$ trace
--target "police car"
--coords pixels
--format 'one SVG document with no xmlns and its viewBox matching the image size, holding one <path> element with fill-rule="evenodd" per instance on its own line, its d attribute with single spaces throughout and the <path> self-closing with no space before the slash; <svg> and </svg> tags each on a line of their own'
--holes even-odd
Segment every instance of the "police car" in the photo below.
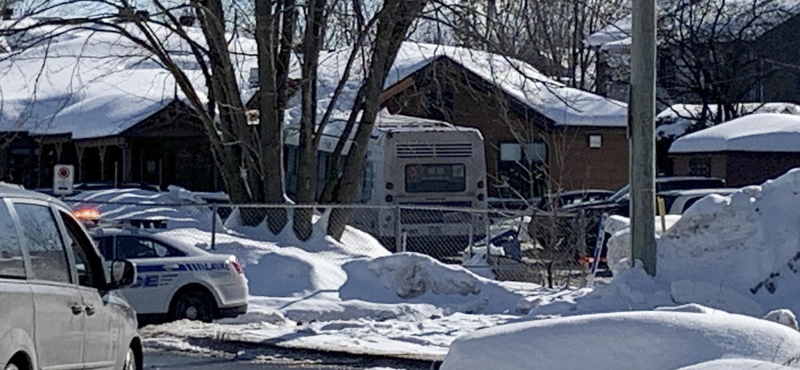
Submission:
<svg viewBox="0 0 800 370">
<path fill-rule="evenodd" d="M 209 322 L 216 318 L 235 317 L 247 311 L 248 288 L 242 265 L 234 256 L 212 254 L 174 238 L 123 228 L 94 228 L 91 233 L 106 261 L 126 259 L 135 263 L 137 267 L 137 280 L 133 285 L 121 291 L 136 311 L 141 322 L 155 322 L 186 319 Z"/>
</svg>

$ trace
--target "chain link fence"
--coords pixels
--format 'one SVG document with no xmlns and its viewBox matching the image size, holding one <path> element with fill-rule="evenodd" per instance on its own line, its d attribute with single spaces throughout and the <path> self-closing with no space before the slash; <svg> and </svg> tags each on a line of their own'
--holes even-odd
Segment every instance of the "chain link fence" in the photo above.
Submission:
<svg viewBox="0 0 800 370">
<path fill-rule="evenodd" d="M 99 216 L 99 220 L 89 221 L 105 228 L 130 228 L 143 232 L 166 233 L 210 251 L 232 244 L 232 238 L 269 242 L 281 247 L 295 247 L 321 253 L 324 258 L 372 257 L 387 253 L 414 252 L 424 254 L 448 264 L 459 264 L 482 276 L 503 280 L 532 282 L 556 288 L 584 284 L 594 240 L 597 220 L 580 213 L 576 214 L 536 211 L 477 209 L 448 205 L 421 205 L 409 204 L 389 206 L 355 205 L 238 205 L 223 203 L 159 203 L 141 199 L 111 202 L 88 199 L 74 199 L 66 201 L 80 214 Z M 339 239 L 337 253 L 327 253 L 325 247 L 335 241 L 327 235 L 331 224 L 346 225 Z"/>
</svg>

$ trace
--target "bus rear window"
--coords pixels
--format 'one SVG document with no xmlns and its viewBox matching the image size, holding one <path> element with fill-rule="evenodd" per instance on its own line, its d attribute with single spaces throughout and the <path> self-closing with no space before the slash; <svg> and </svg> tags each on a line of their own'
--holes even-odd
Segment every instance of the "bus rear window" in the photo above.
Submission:
<svg viewBox="0 0 800 370">
<path fill-rule="evenodd" d="M 465 164 L 413 164 L 405 166 L 405 190 L 409 193 L 438 192 L 460 192 L 466 189 Z"/>
</svg>

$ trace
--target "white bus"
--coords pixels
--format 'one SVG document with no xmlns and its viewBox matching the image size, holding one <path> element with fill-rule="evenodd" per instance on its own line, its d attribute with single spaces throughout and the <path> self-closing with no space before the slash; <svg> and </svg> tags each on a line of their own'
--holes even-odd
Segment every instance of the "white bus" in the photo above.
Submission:
<svg viewBox="0 0 800 370">
<path fill-rule="evenodd" d="M 462 239 L 465 243 L 471 234 L 476 238 L 485 233 L 486 219 L 483 214 L 443 210 L 436 208 L 487 209 L 487 185 L 483 137 L 477 129 L 455 126 L 444 122 L 390 114 L 384 111 L 380 114 L 369 143 L 365 177 L 362 186 L 361 203 L 377 206 L 369 211 L 353 212 L 352 223 L 393 246 L 403 233 L 407 236 L 409 250 L 415 250 L 414 245 L 434 243 L 441 239 Z M 319 189 L 324 185 L 325 164 L 338 140 L 344 121 L 330 121 L 319 147 Z M 296 189 L 296 172 L 298 160 L 297 134 L 289 133 L 286 140 L 287 190 Z M 397 219 L 398 209 L 401 216 L 399 224 Z"/>
</svg>

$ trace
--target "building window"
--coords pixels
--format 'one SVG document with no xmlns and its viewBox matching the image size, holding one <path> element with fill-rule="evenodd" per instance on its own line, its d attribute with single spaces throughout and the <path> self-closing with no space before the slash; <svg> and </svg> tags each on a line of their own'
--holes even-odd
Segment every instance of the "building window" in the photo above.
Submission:
<svg viewBox="0 0 800 370">
<path fill-rule="evenodd" d="M 711 169 L 710 158 L 704 157 L 696 157 L 690 159 L 689 164 L 689 169 L 690 175 L 696 176 L 700 176 L 711 177 Z"/>
<path fill-rule="evenodd" d="M 522 155 L 522 150 L 520 144 L 516 143 L 502 143 L 500 146 L 500 161 L 510 161 L 517 162 L 521 161 Z"/>
<path fill-rule="evenodd" d="M 547 162 L 547 148 L 546 143 L 539 141 L 524 144 L 516 143 L 500 143 L 500 155 L 497 174 L 503 186 L 499 187 L 499 196 L 506 198 L 517 198 L 521 196 L 527 199 L 536 196 L 541 196 L 545 188 L 545 184 L 540 165 Z"/>
<path fill-rule="evenodd" d="M 592 148 L 601 148 L 602 146 L 602 135 L 596 134 L 594 135 L 589 135 L 589 147 Z"/>
</svg>

